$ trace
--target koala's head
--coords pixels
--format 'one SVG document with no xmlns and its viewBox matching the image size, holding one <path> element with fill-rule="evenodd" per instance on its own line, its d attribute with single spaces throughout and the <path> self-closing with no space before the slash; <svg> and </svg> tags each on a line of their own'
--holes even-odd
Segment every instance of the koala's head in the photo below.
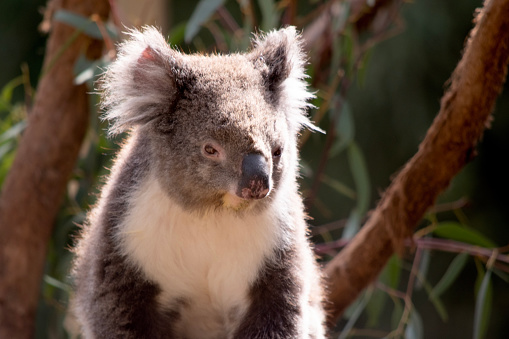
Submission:
<svg viewBox="0 0 509 339">
<path fill-rule="evenodd" d="M 297 135 L 303 126 L 315 129 L 306 116 L 307 101 L 312 95 L 306 90 L 303 55 L 298 35 L 293 26 L 255 38 L 253 49 L 246 54 L 216 55 L 185 55 L 171 48 L 157 30 L 152 28 L 131 32 L 131 39 L 121 45 L 118 59 L 109 67 L 101 82 L 103 93 L 103 105 L 107 110 L 106 116 L 112 123 L 109 133 L 114 134 L 134 128 L 150 140 L 151 165 L 156 176 L 165 191 L 185 209 L 202 211 L 213 208 L 224 208 L 236 210 L 250 210 L 254 206 L 261 208 L 271 201 L 286 183 L 292 187 L 297 173 Z"/>
</svg>

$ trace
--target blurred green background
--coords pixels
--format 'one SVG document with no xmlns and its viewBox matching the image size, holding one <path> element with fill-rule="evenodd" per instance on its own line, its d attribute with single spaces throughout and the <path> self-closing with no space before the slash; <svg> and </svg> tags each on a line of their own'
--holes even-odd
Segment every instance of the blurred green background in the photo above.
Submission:
<svg viewBox="0 0 509 339">
<path fill-rule="evenodd" d="M 309 209 L 315 242 L 320 243 L 346 236 L 340 226 L 349 225 L 348 232 L 355 233 L 355 210 L 361 220 L 368 210 L 373 208 L 392 177 L 414 153 L 438 111 L 446 83 L 460 58 L 465 39 L 472 26 L 473 12 L 483 4 L 480 0 L 420 1 L 404 3 L 399 18 L 390 25 L 399 33 L 376 44 L 366 52 L 358 66 L 351 67 L 351 52 L 355 35 L 348 28 L 336 37 L 332 57 L 340 57 L 339 68 L 346 70 L 342 83 L 348 86 L 340 86 L 319 124 L 322 129 L 328 130 L 339 115 L 338 136 L 328 157 L 321 182 L 313 189 L 327 136 L 313 133 L 303 146 L 301 155 L 303 171 L 301 186 L 305 197 L 316 194 Z M 508 275 L 501 269 L 491 276 L 488 293 L 481 306 L 475 296 L 486 271 L 482 262 L 469 256 L 463 265 L 454 265 L 455 254 L 424 250 L 420 266 L 423 282 L 417 284 L 412 299 L 416 311 L 406 324 L 405 337 L 442 338 L 472 338 L 476 307 L 486 306 L 483 320 L 484 338 L 506 338 L 509 331 L 506 308 L 509 303 Z M 115 141 L 104 138 L 105 124 L 98 120 L 97 95 L 91 95 L 91 127 L 83 146 L 79 162 L 69 183 L 67 196 L 56 223 L 49 250 L 38 315 L 37 338 L 66 338 L 69 334 L 64 325 L 70 288 L 68 274 L 73 236 L 95 198 L 116 148 Z M 478 149 L 479 155 L 456 177 L 451 186 L 439 199 L 438 204 L 467 200 L 461 207 L 428 216 L 420 227 L 450 222 L 478 231 L 499 246 L 507 246 L 509 238 L 509 195 L 509 163 L 503 160 L 509 153 L 509 88 L 507 84 L 497 103 L 491 130 L 487 130 Z M 23 74 L 36 89 L 47 37 L 38 30 L 45 2 L 37 0 L 3 0 L 0 4 L 0 87 L 3 91 L 0 112 L 0 181 L 4 178 L 14 155 L 22 129 L 13 134 L 12 127 L 24 120 L 31 97 L 26 82 L 18 78 Z M 188 44 L 184 40 L 186 25 L 197 10 L 198 1 L 175 1 L 146 1 L 143 11 L 129 10 L 129 1 L 119 1 L 127 26 L 151 23 L 160 26 L 173 43 L 187 51 L 222 49 L 216 43 L 217 28 L 227 48 L 236 50 L 248 45 L 249 33 L 235 37 L 219 24 L 217 16 L 211 17 Z M 339 323 L 339 330 L 350 322 L 356 308 L 361 312 L 349 334 L 358 337 L 382 337 L 393 335 L 402 314 L 401 301 L 373 286 L 363 298 L 370 301 L 355 304 Z M 259 23 L 268 16 L 263 4 L 274 5 L 272 26 L 278 28 L 284 23 L 288 2 L 296 5 L 296 17 L 301 18 L 320 9 L 323 1 L 226 1 L 221 10 L 228 13 L 245 34 L 253 28 L 245 14 L 246 4 L 251 4 Z M 390 268 L 383 273 L 381 282 L 405 292 L 413 257 L 410 252 L 400 259 L 394 259 Z M 310 81 L 317 93 L 316 106 L 324 105 L 327 87 L 331 80 L 318 81 L 319 67 L 311 54 L 309 67 Z M 432 288 L 445 276 L 451 261 L 458 271 L 437 303 L 432 301 L 425 285 Z M 335 71 L 334 61 L 328 64 L 332 80 Z M 309 113 L 315 117 L 317 109 Z"/>
</svg>

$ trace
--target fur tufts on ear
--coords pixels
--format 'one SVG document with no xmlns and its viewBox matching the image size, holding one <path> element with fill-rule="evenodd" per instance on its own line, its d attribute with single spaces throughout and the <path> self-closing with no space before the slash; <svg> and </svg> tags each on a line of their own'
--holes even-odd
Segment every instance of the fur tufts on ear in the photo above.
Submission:
<svg viewBox="0 0 509 339">
<path fill-rule="evenodd" d="M 115 135 L 125 131 L 136 125 L 145 124 L 168 112 L 172 103 L 176 100 L 178 88 L 175 73 L 175 68 L 182 63 L 182 58 L 179 52 L 172 50 L 159 31 L 152 27 L 145 27 L 142 31 L 132 30 L 128 33 L 131 38 L 120 44 L 117 59 L 110 65 L 99 81 L 99 88 L 103 93 L 102 108 L 106 110 L 105 118 L 111 121 L 109 135 Z"/>
<path fill-rule="evenodd" d="M 249 56 L 257 68 L 261 71 L 264 78 L 264 84 L 272 101 L 277 105 L 280 100 L 284 100 L 284 107 L 288 107 L 288 112 L 289 120 L 297 124 L 296 128 L 306 127 L 310 130 L 324 132 L 313 124 L 306 116 L 306 110 L 313 106 L 307 102 L 315 96 L 308 91 L 305 79 L 308 76 L 304 73 L 305 65 L 305 54 L 303 50 L 301 36 L 292 25 L 286 28 L 255 36 L 253 43 L 254 47 Z"/>
</svg>

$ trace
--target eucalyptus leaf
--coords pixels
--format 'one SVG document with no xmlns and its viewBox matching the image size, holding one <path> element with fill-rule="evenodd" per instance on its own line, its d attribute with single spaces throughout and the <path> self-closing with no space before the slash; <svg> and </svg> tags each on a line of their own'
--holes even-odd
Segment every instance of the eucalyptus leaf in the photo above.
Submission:
<svg viewBox="0 0 509 339">
<path fill-rule="evenodd" d="M 428 292 L 429 301 L 430 300 L 438 314 L 443 322 L 447 321 L 449 317 L 446 309 L 442 301 L 439 296 L 433 295 L 431 293 L 431 289 L 426 288 L 427 293 Z"/>
<path fill-rule="evenodd" d="M 277 22 L 278 24 L 280 14 L 276 7 L 275 1 L 271 0 L 258 0 L 258 2 L 262 16 L 261 29 L 265 31 L 269 31 L 277 27 Z"/>
<path fill-rule="evenodd" d="M 424 336 L 423 326 L 421 317 L 415 308 L 413 308 L 410 314 L 410 316 L 409 321 L 405 330 L 405 338 L 408 339 L 422 339 Z"/>
<path fill-rule="evenodd" d="M 66 292 L 70 292 L 71 291 L 71 287 L 68 285 L 48 275 L 44 275 L 43 279 L 45 283 L 49 285 L 57 288 L 62 290 Z"/>
<path fill-rule="evenodd" d="M 81 31 L 85 34 L 91 37 L 96 39 L 103 40 L 103 35 L 95 22 L 88 18 L 79 14 L 70 11 L 64 10 L 58 10 L 54 16 L 54 20 L 60 22 L 65 23 Z M 109 36 L 114 38 L 117 36 L 116 32 L 105 25 L 105 28 Z"/>
<path fill-rule="evenodd" d="M 341 113 L 335 127 L 338 136 L 335 143 L 332 147 L 330 152 L 331 156 L 336 155 L 346 149 L 354 139 L 355 133 L 355 128 L 353 116 L 351 108 L 347 101 L 343 101 Z M 333 103 L 333 107 L 339 106 L 339 98 L 335 97 Z"/>
<path fill-rule="evenodd" d="M 0 135 L 0 143 L 4 142 L 4 141 L 12 139 L 17 137 L 20 136 L 23 131 L 26 127 L 26 121 L 24 120 L 17 123 Z"/>
<path fill-rule="evenodd" d="M 344 29 L 346 25 L 347 25 L 350 18 L 351 7 L 351 3 L 346 1 L 340 3 L 341 7 L 340 14 L 341 15 L 333 16 L 333 21 L 332 26 L 333 32 L 337 33 L 337 34 L 341 33 Z"/>
<path fill-rule="evenodd" d="M 439 296 L 443 294 L 456 280 L 459 275 L 465 266 L 469 257 L 468 253 L 461 253 L 455 257 L 449 266 L 447 270 L 440 280 L 436 285 L 432 291 L 430 296 Z"/>
<path fill-rule="evenodd" d="M 353 209 L 350 214 L 343 231 L 342 236 L 345 239 L 352 239 L 359 230 L 360 228 L 361 219 L 361 215 L 358 211 L 357 209 Z"/>
<path fill-rule="evenodd" d="M 431 251 L 427 250 L 423 250 L 422 252 L 418 270 L 420 275 L 425 280 L 429 269 L 431 257 Z M 420 279 L 416 281 L 415 288 L 418 289 L 422 289 L 423 287 L 423 281 Z"/>
<path fill-rule="evenodd" d="M 476 283 L 477 287 L 477 294 L 475 306 L 473 336 L 474 339 L 480 339 L 484 338 L 486 333 L 490 317 L 492 303 L 493 293 L 493 288 L 491 282 L 491 278 L 492 270 L 488 269 L 484 274 L 479 274 Z"/>
<path fill-rule="evenodd" d="M 372 327 L 376 326 L 379 322 L 380 316 L 385 309 L 385 305 L 388 298 L 387 294 L 379 289 L 375 289 L 366 307 L 366 312 L 368 317 L 367 326 Z"/>
<path fill-rule="evenodd" d="M 91 86 L 93 82 L 102 71 L 102 70 L 109 62 L 103 59 L 93 61 L 85 58 L 84 56 L 80 56 L 75 65 L 74 71 L 76 75 L 74 79 L 74 84 L 79 85 L 89 81 Z"/>
<path fill-rule="evenodd" d="M 344 60 L 343 62 L 345 66 L 344 67 L 348 75 L 353 74 L 354 68 L 356 61 L 354 53 L 355 46 L 354 29 L 350 26 L 346 26 L 345 31 L 344 29 L 342 40 L 341 38 L 342 45 L 341 50 L 342 48 L 342 55 L 341 55 Z"/>
<path fill-rule="evenodd" d="M 355 183 L 357 195 L 357 208 L 359 215 L 364 215 L 367 211 L 369 206 L 370 200 L 370 181 L 366 165 L 362 152 L 356 143 L 352 141 L 347 149 L 348 153 L 348 157 L 350 169 Z"/>
<path fill-rule="evenodd" d="M 9 81 L 2 89 L 0 96 L 0 110 L 9 110 L 11 106 L 12 95 L 15 88 L 23 83 L 23 78 L 24 77 L 20 76 Z"/>
<path fill-rule="evenodd" d="M 401 270 L 401 261 L 397 255 L 392 255 L 390 259 L 389 259 L 380 276 L 380 281 L 386 285 L 393 289 L 397 289 L 399 282 Z"/>
<path fill-rule="evenodd" d="M 394 303 L 394 307 L 393 311 L 391 315 L 391 327 L 396 328 L 401 320 L 404 310 L 404 304 L 401 300 L 401 299 L 393 297 L 392 299 Z"/>
<path fill-rule="evenodd" d="M 509 283 L 509 274 L 508 274 L 505 272 L 498 269 L 493 269 L 493 273 L 497 274 L 496 275 L 507 283 Z"/>
<path fill-rule="evenodd" d="M 193 39 L 198 32 L 201 26 L 214 14 L 217 9 L 225 3 L 225 0 L 200 0 L 194 11 L 191 16 L 186 26 L 184 38 L 185 42 L 188 43 Z"/>
<path fill-rule="evenodd" d="M 466 243 L 483 247 L 488 248 L 494 248 L 498 246 L 495 243 L 479 232 L 463 225 L 457 222 L 450 221 L 446 222 L 439 223 L 433 232 L 436 235 L 443 238 L 449 239 Z"/>
<path fill-rule="evenodd" d="M 357 77 L 356 77 L 359 84 L 359 87 L 363 88 L 365 84 L 367 69 L 368 71 L 368 65 L 371 59 L 371 57 L 374 53 L 373 54 L 373 49 L 368 49 L 364 54 L 362 57 L 361 61 L 357 69 Z"/>
<path fill-rule="evenodd" d="M 0 145 L 0 160 L 3 160 L 4 156 L 9 153 L 12 149 L 13 148 L 13 144 L 11 143 L 5 143 L 7 144 Z"/>
<path fill-rule="evenodd" d="M 353 200 L 357 199 L 356 198 L 356 192 L 345 184 L 333 178 L 323 175 L 322 178 L 322 182 L 323 182 L 328 185 L 336 191 L 341 194 Z"/>
<path fill-rule="evenodd" d="M 185 24 L 184 22 L 179 24 L 172 29 L 169 34 L 168 43 L 171 45 L 180 45 L 184 40 L 184 38 L 186 30 L 186 22 Z"/>
<path fill-rule="evenodd" d="M 94 72 L 93 68 L 96 67 L 95 62 L 86 58 L 82 53 L 76 61 L 73 68 L 73 71 L 75 75 L 74 84 L 79 85 L 84 83 L 89 79 L 93 78 Z"/>
<path fill-rule="evenodd" d="M 372 294 L 371 290 L 367 290 L 358 300 L 354 307 L 351 308 L 351 314 L 348 321 L 343 328 L 340 335 L 339 335 L 338 339 L 344 339 L 348 337 L 350 331 L 353 327 L 359 318 L 366 306 L 370 299 Z"/>
</svg>

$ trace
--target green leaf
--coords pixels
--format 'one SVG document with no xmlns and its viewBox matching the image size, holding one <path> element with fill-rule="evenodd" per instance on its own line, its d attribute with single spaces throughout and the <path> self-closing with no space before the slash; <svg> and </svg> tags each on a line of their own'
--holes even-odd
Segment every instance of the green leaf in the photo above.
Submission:
<svg viewBox="0 0 509 339">
<path fill-rule="evenodd" d="M 506 273 L 498 269 L 495 269 L 494 267 L 493 271 L 496 275 L 507 283 L 509 283 L 509 274 Z"/>
<path fill-rule="evenodd" d="M 440 280 L 435 286 L 431 293 L 430 297 L 437 297 L 441 295 L 452 285 L 459 275 L 465 266 L 469 257 L 468 253 L 461 253 L 455 257 L 449 266 L 447 270 Z"/>
<path fill-rule="evenodd" d="M 366 312 L 368 317 L 367 326 L 373 328 L 379 324 L 380 316 L 385 309 L 385 305 L 388 297 L 386 293 L 379 289 L 375 289 L 366 307 Z"/>
<path fill-rule="evenodd" d="M 74 64 L 73 71 L 75 75 L 74 81 L 73 81 L 75 85 L 80 85 L 84 83 L 89 80 L 93 79 L 95 71 L 94 70 L 97 66 L 96 62 L 88 59 L 82 54 L 81 54 Z"/>
<path fill-rule="evenodd" d="M 105 66 L 110 62 L 105 59 L 93 60 L 87 59 L 84 55 L 80 55 L 74 66 L 73 70 L 75 75 L 74 84 L 78 85 L 82 84 L 89 81 L 92 88 L 93 82 L 97 77 Z"/>
<path fill-rule="evenodd" d="M 356 198 L 356 192 L 349 187 L 343 183 L 333 178 L 329 177 L 325 175 L 322 175 L 322 182 L 323 182 L 328 185 L 339 193 L 353 200 L 357 199 Z"/>
<path fill-rule="evenodd" d="M 340 335 L 337 339 L 344 339 L 348 337 L 350 331 L 353 327 L 362 313 L 370 299 L 372 294 L 369 288 L 358 300 L 358 302 L 354 303 L 350 308 L 350 316 L 348 321 L 343 328 Z"/>
<path fill-rule="evenodd" d="M 9 81 L 2 89 L 0 96 L 0 111 L 10 111 L 11 109 L 11 105 L 12 95 L 15 88 L 20 85 L 23 84 L 23 78 L 24 77 L 20 76 Z"/>
<path fill-rule="evenodd" d="M 343 238 L 347 239 L 351 239 L 356 235 L 360 228 L 361 218 L 362 217 L 360 213 L 359 213 L 357 209 L 353 209 L 351 212 L 349 217 L 344 228 L 342 235 Z"/>
<path fill-rule="evenodd" d="M 415 308 L 413 308 L 410 314 L 410 316 L 409 321 L 405 330 L 405 338 L 408 339 L 420 339 L 424 337 L 424 333 L 423 329 L 422 320 L 419 314 Z"/>
<path fill-rule="evenodd" d="M 186 26 L 185 35 L 184 35 L 186 44 L 190 42 L 198 32 L 202 24 L 206 22 L 215 12 L 217 9 L 225 3 L 225 0 L 200 0 Z"/>
<path fill-rule="evenodd" d="M 422 252 L 418 271 L 423 280 L 426 279 L 427 274 L 429 269 L 429 266 L 431 258 L 431 251 L 427 250 L 423 250 Z M 418 289 L 422 289 L 423 287 L 423 283 L 420 279 L 416 281 L 415 288 Z"/>
<path fill-rule="evenodd" d="M 435 308 L 435 309 L 442 320 L 444 322 L 448 321 L 448 316 L 447 311 L 444 305 L 438 296 L 432 295 L 432 287 L 430 283 L 426 280 L 426 276 L 420 271 L 418 271 L 416 276 L 417 280 L 419 283 L 424 289 L 428 295 L 428 297 L 431 302 Z M 425 253 L 428 252 L 427 250 Z"/>
<path fill-rule="evenodd" d="M 357 74 L 356 74 L 360 88 L 363 88 L 365 83 L 367 70 L 368 70 L 368 66 L 371 59 L 371 57 L 374 53 L 373 52 L 374 48 L 371 48 L 366 51 L 362 57 L 361 61 L 359 64 L 357 68 Z"/>
<path fill-rule="evenodd" d="M 362 152 L 355 142 L 351 142 L 348 148 L 348 157 L 350 169 L 355 183 L 357 195 L 357 210 L 360 215 L 364 215 L 367 211 L 369 206 L 370 200 L 370 182 L 368 173 L 365 161 Z"/>
<path fill-rule="evenodd" d="M 269 31 L 275 28 L 278 24 L 280 14 L 277 10 L 276 6 L 273 0 L 258 0 L 258 2 L 262 16 L 261 29 L 264 31 Z"/>
<path fill-rule="evenodd" d="M 45 283 L 51 286 L 55 287 L 68 293 L 69 292 L 71 291 L 71 287 L 68 285 L 48 275 L 44 275 L 43 279 Z"/>
<path fill-rule="evenodd" d="M 399 257 L 396 255 L 392 255 L 388 261 L 385 267 L 380 275 L 380 280 L 385 284 L 393 289 L 397 289 L 399 282 L 401 270 L 401 263 Z"/>
<path fill-rule="evenodd" d="M 393 297 L 392 299 L 394 303 L 394 308 L 391 317 L 391 327 L 394 328 L 398 327 L 398 325 L 401 320 L 404 310 L 403 303 L 400 298 Z"/>
<path fill-rule="evenodd" d="M 5 143 L 7 144 L 0 145 L 0 159 L 1 159 L 3 163 L 3 160 L 4 156 L 5 156 L 12 150 L 13 146 L 13 144 L 11 143 Z"/>
<path fill-rule="evenodd" d="M 447 322 L 448 318 L 448 314 L 446 309 L 443 303 L 439 297 L 431 294 L 431 288 L 425 288 L 428 293 L 429 300 L 430 300 L 441 319 L 444 323 Z"/>
<path fill-rule="evenodd" d="M 457 222 L 450 222 L 445 222 L 439 223 L 433 233 L 438 236 L 444 238 L 462 242 L 483 247 L 488 248 L 494 248 L 498 246 L 492 241 L 479 232 L 463 225 Z"/>
<path fill-rule="evenodd" d="M 176 26 L 171 30 L 169 34 L 168 43 L 171 45 L 181 45 L 184 40 L 185 33 L 186 29 L 186 24 L 187 23 L 183 22 Z"/>
<path fill-rule="evenodd" d="M 330 153 L 331 157 L 341 152 L 349 146 L 353 142 L 355 134 L 355 128 L 353 116 L 350 106 L 345 100 L 342 105 L 342 110 L 340 115 L 335 127 L 338 136 L 335 143 L 332 147 Z M 332 107 L 335 107 L 339 105 L 339 98 L 335 97 L 333 99 Z"/>
<path fill-rule="evenodd" d="M 341 7 L 339 13 L 341 14 L 333 17 L 332 27 L 332 31 L 335 33 L 341 33 L 344 29 L 347 24 L 349 19 L 350 19 L 350 12 L 351 6 L 350 2 L 344 2 L 340 3 Z"/>
<path fill-rule="evenodd" d="M 8 143 L 1 145 L 0 146 L 0 187 L 1 187 L 10 168 L 14 159 L 15 154 L 16 153 L 11 150 L 14 148 L 14 143 L 10 142 L 12 143 Z"/>
<path fill-rule="evenodd" d="M 360 227 L 362 216 L 367 212 L 370 200 L 370 183 L 364 158 L 360 149 L 353 140 L 348 147 L 348 156 L 350 168 L 356 187 L 357 205 L 352 211 L 343 232 L 343 237 L 350 239 L 357 233 Z"/>
<path fill-rule="evenodd" d="M 352 26 L 348 25 L 345 29 L 341 40 L 342 42 L 342 57 L 344 60 L 343 64 L 345 64 L 344 68 L 345 68 L 347 76 L 349 76 L 353 74 L 354 67 L 355 63 L 355 58 L 354 54 L 355 44 L 354 31 Z"/>
<path fill-rule="evenodd" d="M 237 44 L 238 49 L 242 50 L 246 50 L 250 46 L 251 42 L 250 38 L 252 33 L 254 29 L 254 24 L 253 20 L 254 18 L 250 15 L 245 15 L 244 18 L 242 28 L 243 33 L 242 35 L 242 39 L 239 40 Z M 240 0 L 239 3 L 241 7 L 241 11 L 246 13 L 250 10 L 246 9 L 249 5 L 249 0 Z"/>
<path fill-rule="evenodd" d="M 26 126 L 26 121 L 20 121 L 11 127 L 6 131 L 0 135 L 0 143 L 4 142 L 4 141 L 12 139 L 18 137 L 22 133 Z"/>
<path fill-rule="evenodd" d="M 65 23 L 77 29 L 87 35 L 93 38 L 101 40 L 104 38 L 99 28 L 95 22 L 86 17 L 67 10 L 58 10 L 54 16 L 54 20 Z M 107 32 L 110 37 L 116 37 L 116 32 L 107 26 L 105 26 Z"/>
<path fill-rule="evenodd" d="M 474 319 L 474 328 L 473 339 L 479 339 L 484 338 L 486 333 L 489 322 L 491 310 L 492 302 L 492 296 L 493 294 L 491 280 L 491 276 L 492 270 L 489 268 L 485 274 L 479 274 L 476 284 L 479 286 L 476 299 Z"/>
</svg>

